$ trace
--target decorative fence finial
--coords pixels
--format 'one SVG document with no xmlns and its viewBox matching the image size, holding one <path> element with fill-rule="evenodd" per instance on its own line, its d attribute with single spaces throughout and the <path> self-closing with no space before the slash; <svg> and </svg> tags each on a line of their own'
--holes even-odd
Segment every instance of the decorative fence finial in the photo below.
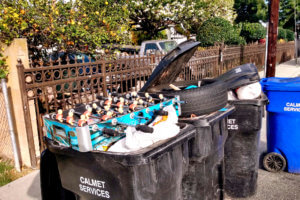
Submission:
<svg viewBox="0 0 300 200">
<path fill-rule="evenodd" d="M 17 63 L 17 68 L 22 68 L 20 67 L 24 68 L 24 66 L 21 59 L 19 58 L 17 59 L 18 65 Z"/>
</svg>

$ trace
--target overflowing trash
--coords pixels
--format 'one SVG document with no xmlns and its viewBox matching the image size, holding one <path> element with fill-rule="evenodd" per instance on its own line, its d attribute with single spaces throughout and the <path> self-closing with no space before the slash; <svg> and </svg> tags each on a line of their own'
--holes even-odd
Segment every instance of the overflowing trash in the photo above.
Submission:
<svg viewBox="0 0 300 200">
<path fill-rule="evenodd" d="M 246 64 L 239 66 L 232 69 L 227 72 L 216 78 L 217 80 L 221 80 L 225 82 L 227 86 L 228 94 L 228 100 L 245 100 L 256 99 L 260 97 L 262 92 L 262 89 L 259 81 L 260 79 L 256 66 L 252 64 Z"/>
<path fill-rule="evenodd" d="M 262 92 L 262 88 L 260 83 L 259 82 L 255 82 L 248 85 L 242 86 L 234 90 L 232 90 L 228 91 L 228 100 L 247 100 L 259 98 Z"/>
<path fill-rule="evenodd" d="M 224 182 L 232 181 L 232 188 L 237 185 L 234 181 L 238 179 L 235 171 L 228 172 L 224 169 L 234 169 L 240 163 L 230 161 L 224 154 L 232 151 L 244 155 L 244 151 L 234 149 L 234 143 L 227 143 L 228 138 L 234 138 L 234 134 L 229 133 L 229 124 L 237 131 L 243 130 L 243 124 L 250 125 L 232 118 L 234 111 L 240 106 L 239 101 L 255 101 L 261 97 L 261 89 L 257 69 L 252 63 L 239 66 L 214 79 L 206 79 L 181 83 L 175 81 L 182 70 L 197 49 L 200 42 L 186 41 L 178 46 L 166 55 L 155 69 L 139 93 L 134 92 L 122 95 L 111 93 L 108 97 L 98 96 L 96 101 L 85 105 L 79 105 L 72 109 L 58 111 L 44 116 L 45 134 L 44 140 L 47 147 L 41 157 L 41 187 L 43 199 L 100 199 L 104 198 L 115 199 L 129 199 L 133 200 L 148 199 L 221 199 L 224 195 Z M 258 115 L 257 119 L 261 121 L 262 102 L 257 109 L 250 108 L 241 114 L 249 115 L 251 112 Z M 256 121 L 251 127 L 257 131 L 253 135 L 253 141 L 249 146 L 253 146 L 256 141 L 261 123 Z M 235 179 L 227 180 L 226 175 L 232 173 Z M 257 172 L 255 167 L 252 184 L 256 184 L 255 176 Z M 256 159 L 255 151 L 250 157 Z M 245 182 L 249 183 L 247 175 Z M 250 192 L 241 192 L 246 195 Z M 246 168 L 242 166 L 237 170 Z M 252 186 L 251 192 L 256 188 Z M 240 139 L 246 142 L 250 140 Z M 238 157 L 237 161 L 243 160 Z"/>
<path fill-rule="evenodd" d="M 147 126 L 153 128 L 153 132 L 149 133 L 138 130 L 134 127 L 127 127 L 125 131 L 126 137 L 120 140 L 113 145 L 108 151 L 115 152 L 126 152 L 135 151 L 149 146 L 161 140 L 164 140 L 175 136 L 179 133 L 180 129 L 177 125 L 178 119 L 175 108 L 171 105 L 162 109 L 167 112 L 168 112 L 168 116 L 157 116 L 152 123 Z"/>
<path fill-rule="evenodd" d="M 254 83 L 240 87 L 237 89 L 236 90 L 237 95 L 238 99 L 243 100 L 250 99 L 254 99 L 258 98 L 261 94 L 262 90 L 261 86 L 259 82 L 255 82 L 257 83 Z"/>
<path fill-rule="evenodd" d="M 106 151 L 115 143 L 119 141 L 121 145 L 125 141 L 127 150 L 136 150 L 152 144 L 160 140 L 166 139 L 176 135 L 179 131 L 179 127 L 176 125 L 180 111 L 180 103 L 178 97 L 165 97 L 162 95 L 132 92 L 131 94 L 119 96 L 117 94 L 106 97 L 99 96 L 97 101 L 87 105 L 82 105 L 72 109 L 64 111 L 60 110 L 55 114 L 46 115 L 44 118 L 45 129 L 47 137 L 59 143 L 60 145 L 70 147 L 76 150 L 83 151 L 90 151 L 95 150 Z M 170 130 L 172 131 L 170 136 Z"/>
<path fill-rule="evenodd" d="M 41 157 L 41 190 L 43 200 L 59 199 L 64 200 L 87 199 L 126 199 L 130 200 L 151 199 L 176 199 L 181 196 L 181 181 L 189 159 L 187 152 L 188 143 L 195 135 L 194 126 L 182 123 L 177 123 L 180 112 L 180 102 L 178 97 L 144 93 L 133 93 L 119 96 L 100 97 L 90 105 L 82 105 L 71 110 L 60 111 L 55 114 L 49 115 L 44 117 L 46 136 L 44 140 L 47 147 Z"/>
</svg>

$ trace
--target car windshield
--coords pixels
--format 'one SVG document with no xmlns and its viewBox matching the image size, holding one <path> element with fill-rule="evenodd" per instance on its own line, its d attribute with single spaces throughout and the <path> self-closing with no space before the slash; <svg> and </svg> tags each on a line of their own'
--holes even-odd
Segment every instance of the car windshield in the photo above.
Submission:
<svg viewBox="0 0 300 200">
<path fill-rule="evenodd" d="M 165 42 L 161 42 L 159 43 L 162 49 L 166 52 L 168 52 L 174 49 L 177 45 L 178 44 L 174 41 L 163 41 Z"/>
</svg>

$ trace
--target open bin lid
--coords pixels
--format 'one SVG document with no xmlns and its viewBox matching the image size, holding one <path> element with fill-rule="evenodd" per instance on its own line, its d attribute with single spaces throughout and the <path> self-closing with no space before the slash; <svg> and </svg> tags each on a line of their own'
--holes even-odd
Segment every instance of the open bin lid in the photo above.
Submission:
<svg viewBox="0 0 300 200">
<path fill-rule="evenodd" d="M 269 78 L 265 78 L 261 80 L 261 84 L 263 88 L 264 91 L 300 91 L 300 77 L 290 78 L 283 78 L 275 77 L 271 77 Z"/>
<path fill-rule="evenodd" d="M 182 70 L 182 66 L 186 64 L 190 59 L 193 55 L 197 48 L 200 43 L 201 42 L 196 42 L 193 40 L 188 40 L 180 44 L 166 55 L 163 58 L 157 66 L 151 75 L 148 80 L 140 91 L 140 92 L 144 92 L 148 90 L 150 88 L 161 84 L 165 84 L 173 82 L 178 76 Z"/>
</svg>

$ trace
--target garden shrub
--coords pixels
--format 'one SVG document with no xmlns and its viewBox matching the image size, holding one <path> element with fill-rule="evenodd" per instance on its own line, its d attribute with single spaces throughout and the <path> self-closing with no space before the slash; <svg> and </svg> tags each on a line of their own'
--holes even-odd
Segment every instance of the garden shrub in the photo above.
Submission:
<svg viewBox="0 0 300 200">
<path fill-rule="evenodd" d="M 255 42 L 261 39 L 265 38 L 266 34 L 266 28 L 265 28 L 259 23 L 243 23 L 240 35 L 246 39 L 247 43 L 251 42 Z"/>
<path fill-rule="evenodd" d="M 286 32 L 286 40 L 289 41 L 294 41 L 294 32 L 292 30 L 286 29 L 285 28 Z"/>
<path fill-rule="evenodd" d="M 286 40 L 286 30 L 280 27 L 278 28 L 277 39 L 280 40 L 281 39 Z"/>
<path fill-rule="evenodd" d="M 5 78 L 7 77 L 8 73 L 8 66 L 6 62 L 6 56 L 5 58 L 1 52 L 0 54 L 0 79 Z"/>
<path fill-rule="evenodd" d="M 201 46 L 212 46 L 216 44 L 221 44 L 223 43 L 228 45 L 233 44 L 243 44 L 244 42 L 243 38 L 239 36 L 239 31 L 234 28 L 230 22 L 222 18 L 216 17 L 210 19 L 206 21 L 199 27 L 197 35 L 197 40 L 201 42 Z"/>
<path fill-rule="evenodd" d="M 234 26 L 234 31 L 230 34 L 228 39 L 226 43 L 228 44 L 235 45 L 245 45 L 246 43 L 246 41 L 244 37 L 240 36 L 241 29 L 242 28 L 238 26 Z"/>
</svg>

